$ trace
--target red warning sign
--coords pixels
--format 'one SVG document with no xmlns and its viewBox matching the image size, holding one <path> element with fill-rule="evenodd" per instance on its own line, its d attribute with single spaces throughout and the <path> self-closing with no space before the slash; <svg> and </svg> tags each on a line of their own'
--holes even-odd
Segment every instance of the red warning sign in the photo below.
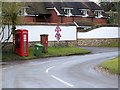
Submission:
<svg viewBox="0 0 120 90">
<path fill-rule="evenodd" d="M 61 36 L 59 32 L 57 32 L 55 36 L 58 41 L 59 41 Z"/>
<path fill-rule="evenodd" d="M 58 41 L 59 41 L 61 36 L 60 31 L 62 31 L 60 27 L 57 25 L 55 29 L 56 34 L 55 35 L 55 36 L 57 40 Z"/>
<path fill-rule="evenodd" d="M 60 32 L 61 30 L 62 29 L 58 26 L 55 28 L 55 32 Z"/>
</svg>

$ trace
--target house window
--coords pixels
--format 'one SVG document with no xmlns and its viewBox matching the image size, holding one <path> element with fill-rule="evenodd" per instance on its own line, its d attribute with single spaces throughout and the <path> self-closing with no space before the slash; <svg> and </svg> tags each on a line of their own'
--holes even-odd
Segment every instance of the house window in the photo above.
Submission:
<svg viewBox="0 0 120 90">
<path fill-rule="evenodd" d="M 94 11 L 95 16 L 96 18 L 100 18 L 103 17 L 102 12 L 103 11 Z"/>
<path fill-rule="evenodd" d="M 73 8 L 64 8 L 64 13 L 65 11 L 66 16 L 71 16 L 73 14 L 71 13 Z"/>
<path fill-rule="evenodd" d="M 85 17 L 90 16 L 88 14 L 88 10 L 84 9 L 80 9 L 80 11 L 83 17 Z"/>
<path fill-rule="evenodd" d="M 28 15 L 26 11 L 27 11 L 28 7 L 22 7 L 21 11 L 21 15 L 25 16 Z"/>
</svg>

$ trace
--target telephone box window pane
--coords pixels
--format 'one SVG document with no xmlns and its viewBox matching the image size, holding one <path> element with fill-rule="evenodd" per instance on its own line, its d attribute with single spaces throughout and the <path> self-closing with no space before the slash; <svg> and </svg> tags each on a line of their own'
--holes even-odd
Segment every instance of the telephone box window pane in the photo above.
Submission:
<svg viewBox="0 0 120 90">
<path fill-rule="evenodd" d="M 17 37 L 17 41 L 15 42 L 17 42 L 16 47 L 19 48 L 20 48 L 20 35 L 18 33 Z"/>
<path fill-rule="evenodd" d="M 27 35 L 25 33 L 24 36 L 24 53 L 28 52 L 26 50 L 27 42 L 26 44 L 27 39 Z"/>
</svg>

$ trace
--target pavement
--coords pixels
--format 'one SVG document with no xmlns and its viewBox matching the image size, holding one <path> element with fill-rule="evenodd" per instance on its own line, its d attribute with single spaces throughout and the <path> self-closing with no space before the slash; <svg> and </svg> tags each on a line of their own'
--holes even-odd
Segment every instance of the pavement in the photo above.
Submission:
<svg viewBox="0 0 120 90">
<path fill-rule="evenodd" d="M 2 68 L 2 87 L 5 88 L 118 88 L 118 76 L 114 75 L 106 74 L 108 73 L 103 73 L 95 69 L 99 64 L 107 60 L 114 58 L 118 55 L 118 50 L 114 48 L 115 49 L 110 50 L 110 48 L 105 50 L 105 49 L 100 48 L 84 47 L 83 48 L 93 49 L 91 50 L 95 51 L 91 54 L 85 55 L 69 56 L 61 57 L 47 58 L 41 59 L 37 59 L 24 63 L 14 65 L 10 65 Z"/>
</svg>

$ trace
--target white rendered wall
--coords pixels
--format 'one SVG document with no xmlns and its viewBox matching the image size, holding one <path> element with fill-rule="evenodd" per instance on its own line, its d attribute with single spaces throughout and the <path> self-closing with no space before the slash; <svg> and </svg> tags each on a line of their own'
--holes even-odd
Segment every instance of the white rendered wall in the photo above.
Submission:
<svg viewBox="0 0 120 90">
<path fill-rule="evenodd" d="M 78 37 L 79 39 L 86 38 L 120 38 L 120 36 L 117 34 L 120 34 L 119 31 L 120 33 L 120 27 L 101 27 L 99 28 L 98 28 L 88 32 L 80 32 L 78 33 Z"/>
<path fill-rule="evenodd" d="M 49 36 L 48 37 L 48 41 L 57 41 L 57 39 L 55 37 L 56 32 L 55 31 L 56 26 L 41 25 L 20 25 L 22 26 L 17 26 L 17 29 L 27 29 L 28 31 L 29 37 L 29 41 L 40 41 L 40 35 L 43 34 L 48 34 Z M 69 40 L 76 40 L 76 26 L 60 26 L 61 30 L 60 32 L 61 36 L 60 41 Z M 4 39 L 7 38 L 7 28 L 6 30 L 6 37 L 4 37 Z M 13 40 L 11 39 L 9 42 L 10 42 Z"/>
</svg>

